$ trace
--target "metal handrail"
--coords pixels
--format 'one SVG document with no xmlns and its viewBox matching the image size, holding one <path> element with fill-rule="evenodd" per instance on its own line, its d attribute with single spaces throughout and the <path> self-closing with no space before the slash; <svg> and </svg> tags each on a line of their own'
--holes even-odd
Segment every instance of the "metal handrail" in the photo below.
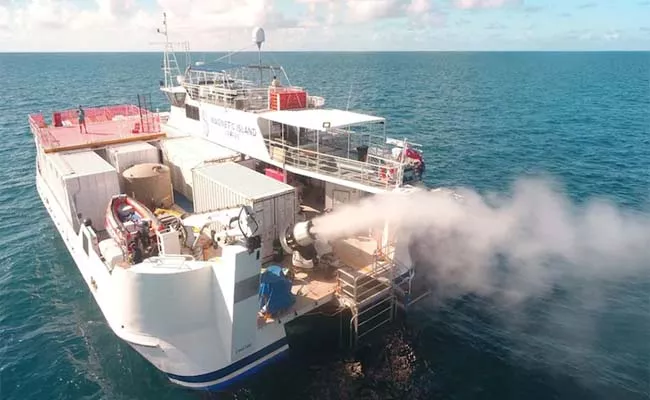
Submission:
<svg viewBox="0 0 650 400">
<path fill-rule="evenodd" d="M 284 150 L 283 161 L 285 165 L 306 169 L 347 180 L 358 182 L 371 187 L 387 188 L 400 185 L 399 178 L 402 174 L 403 164 L 396 161 L 369 155 L 367 160 L 373 162 L 366 162 L 335 156 L 285 144 L 274 140 L 267 140 L 270 147 L 270 152 L 274 157 L 274 149 Z"/>
<path fill-rule="evenodd" d="M 196 261 L 195 257 L 191 255 L 181 254 L 183 255 L 175 255 L 155 256 L 149 257 L 144 260 L 143 263 L 146 262 L 151 263 L 156 268 L 178 268 L 191 269 L 191 267 L 186 265 L 186 262 L 191 261 Z M 168 261 L 176 261 L 177 259 L 181 262 L 176 265 L 171 266 L 166 263 Z"/>
<path fill-rule="evenodd" d="M 354 275 L 349 273 L 342 269 L 338 269 L 338 280 L 340 290 L 352 298 L 353 302 L 358 302 L 360 298 L 361 298 L 375 290 L 379 287 L 384 286 L 380 292 L 384 289 L 389 289 L 392 285 L 392 281 L 394 264 L 390 261 L 380 269 L 373 265 L 373 272 L 369 274 L 364 274 Z M 389 282 L 387 283 L 375 280 L 375 279 L 385 275 L 388 273 L 389 277 Z M 359 279 L 367 279 L 370 278 L 366 283 L 359 284 Z M 342 278 L 341 275 L 347 276 L 351 282 L 349 282 Z M 352 287 L 352 292 L 348 289 L 343 288 L 346 287 Z M 373 264 L 377 264 L 376 258 Z"/>
</svg>

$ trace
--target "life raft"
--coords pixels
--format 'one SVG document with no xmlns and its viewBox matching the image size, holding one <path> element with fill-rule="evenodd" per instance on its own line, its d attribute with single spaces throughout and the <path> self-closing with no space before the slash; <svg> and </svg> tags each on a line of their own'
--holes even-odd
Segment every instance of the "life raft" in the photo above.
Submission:
<svg viewBox="0 0 650 400">
<path fill-rule="evenodd" d="M 122 248 L 125 253 L 129 253 L 132 248 L 135 239 L 139 237 L 146 232 L 149 239 L 156 240 L 156 231 L 161 231 L 165 228 L 154 213 L 141 203 L 135 199 L 124 194 L 120 194 L 112 197 L 107 208 L 105 220 L 106 229 L 109 234 Z"/>
</svg>

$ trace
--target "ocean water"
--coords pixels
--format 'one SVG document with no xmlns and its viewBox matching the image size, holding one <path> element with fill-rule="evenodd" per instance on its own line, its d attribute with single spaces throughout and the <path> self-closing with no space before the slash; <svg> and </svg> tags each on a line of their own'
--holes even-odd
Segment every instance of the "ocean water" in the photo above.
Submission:
<svg viewBox="0 0 650 400">
<path fill-rule="evenodd" d="M 339 334 L 322 319 L 313 318 L 316 333 L 297 326 L 303 347 L 230 393 L 213 395 L 188 391 L 172 384 L 110 331 L 39 200 L 34 185 L 35 154 L 26 114 L 76 106 L 134 101 L 137 93 L 150 93 L 157 107 L 165 107 L 158 89 L 160 54 L 139 54 L 0 54 L 0 71 L 5 89 L 0 108 L 0 339 L 0 399 L 198 399 L 203 398 L 288 399 L 650 399 L 650 267 L 627 279 L 598 282 L 598 296 L 591 296 L 593 282 L 585 276 L 579 291 L 530 299 L 525 308 L 507 309 L 487 298 L 470 296 L 438 302 L 433 299 L 420 303 L 403 323 L 384 333 L 373 346 L 356 354 L 319 350 L 320 345 Z M 605 198 L 624 208 L 650 211 L 650 53 L 273 53 L 265 56 L 285 66 L 292 82 L 326 97 L 329 105 L 386 115 L 390 134 L 423 143 L 427 162 L 426 182 L 432 186 L 468 186 L 481 191 L 505 191 L 521 176 L 543 173 L 560 181 L 571 200 L 579 204 L 594 196 Z"/>
</svg>

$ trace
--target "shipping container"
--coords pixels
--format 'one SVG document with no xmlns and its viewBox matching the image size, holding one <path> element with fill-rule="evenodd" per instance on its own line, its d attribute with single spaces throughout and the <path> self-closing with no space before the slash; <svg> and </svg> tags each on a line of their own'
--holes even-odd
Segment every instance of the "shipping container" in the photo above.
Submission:
<svg viewBox="0 0 650 400">
<path fill-rule="evenodd" d="M 160 142 L 162 157 L 162 162 L 170 168 L 172 183 L 175 190 L 191 201 L 193 201 L 192 184 L 192 170 L 197 167 L 207 164 L 226 161 L 237 161 L 240 157 L 239 153 L 213 143 L 202 138 L 194 137 L 183 137 L 181 138 L 172 138 Z"/>
<path fill-rule="evenodd" d="M 209 165 L 194 169 L 193 173 L 194 193 L 194 209 L 197 213 L 243 206 L 250 206 L 254 211 L 261 230 L 262 248 L 262 260 L 267 261 L 273 254 L 273 241 L 285 232 L 287 227 L 295 223 L 298 210 L 295 188 L 236 163 L 227 162 Z"/>
<path fill-rule="evenodd" d="M 46 163 L 44 176 L 56 199 L 63 209 L 70 223 L 75 224 L 77 215 L 81 215 L 80 221 L 89 218 L 95 231 L 101 231 L 105 229 L 104 223 L 106 209 L 112 196 L 119 193 L 119 184 L 117 170 L 93 150 L 73 153 L 55 153 L 45 155 Z"/>
<path fill-rule="evenodd" d="M 307 108 L 307 92 L 303 90 L 288 88 L 274 88 L 269 90 L 269 110 L 279 110 L 302 109 Z"/>
<path fill-rule="evenodd" d="M 111 146 L 106 149 L 106 159 L 117 171 L 119 177 L 121 193 L 124 193 L 124 179 L 121 174 L 129 168 L 137 164 L 150 163 L 160 163 L 160 154 L 158 149 L 154 146 L 146 142 L 137 142 Z"/>
</svg>

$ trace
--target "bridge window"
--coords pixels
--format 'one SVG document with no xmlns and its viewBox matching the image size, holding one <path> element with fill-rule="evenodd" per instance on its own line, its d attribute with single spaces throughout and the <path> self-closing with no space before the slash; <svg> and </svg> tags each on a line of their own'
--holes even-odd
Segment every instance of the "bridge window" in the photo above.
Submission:
<svg viewBox="0 0 650 400">
<path fill-rule="evenodd" d="M 87 234 L 84 232 L 82 235 L 82 242 L 83 250 L 85 251 L 86 255 L 89 255 L 89 240 Z"/>
<path fill-rule="evenodd" d="M 186 113 L 186 117 L 192 119 L 196 120 L 200 120 L 199 115 L 199 111 L 198 107 L 187 104 L 185 105 Z"/>
<path fill-rule="evenodd" d="M 167 92 L 166 95 L 168 99 L 172 106 L 180 107 L 184 107 L 183 106 L 185 102 L 186 93 L 184 92 L 171 93 Z"/>
</svg>

